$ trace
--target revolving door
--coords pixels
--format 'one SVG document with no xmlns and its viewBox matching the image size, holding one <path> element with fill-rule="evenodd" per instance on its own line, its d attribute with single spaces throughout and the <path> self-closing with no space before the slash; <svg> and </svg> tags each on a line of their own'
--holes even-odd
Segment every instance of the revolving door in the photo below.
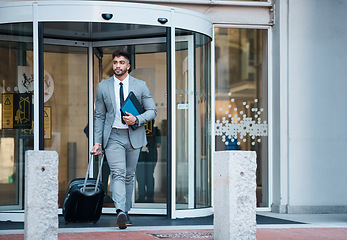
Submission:
<svg viewBox="0 0 347 240">
<path fill-rule="evenodd" d="M 57 151 L 59 155 L 59 207 L 61 207 L 66 189 L 71 180 L 78 177 L 84 177 L 88 162 L 88 153 L 93 143 L 93 117 L 95 96 L 98 83 L 112 75 L 112 52 L 119 47 L 127 48 L 131 55 L 131 75 L 146 82 L 156 103 L 158 114 L 155 120 L 147 124 L 146 129 L 148 143 L 141 151 L 136 175 L 132 213 L 143 214 L 165 214 L 173 218 L 195 215 L 207 215 L 211 213 L 211 138 L 210 127 L 211 123 L 210 90 L 211 86 L 210 57 L 210 46 L 212 25 L 203 15 L 152 5 L 104 2 L 39 2 L 11 3 L 4 4 L 0 11 L 9 6 L 7 11 L 15 11 L 19 17 L 14 22 L 1 16 L 0 33 L 0 50 L 3 54 L 1 77 L 2 102 L 1 151 L 2 157 L 0 161 L 5 167 L 0 174 L 1 188 L 0 211 L 10 209 L 23 209 L 24 175 L 23 164 L 30 164 L 25 161 L 24 154 L 27 149 Z M 103 213 L 114 213 L 113 205 L 110 200 L 108 167 L 106 162 L 103 168 L 103 180 L 107 188 Z M 30 113 L 20 112 L 23 105 L 18 102 L 27 96 L 31 104 Z M 29 115 L 26 124 L 18 122 L 18 115 L 21 119 Z M 13 102 L 12 110 L 5 102 Z M 29 11 L 32 21 L 27 20 Z M 2 16 L 11 16 L 7 12 Z M 186 23 L 194 19 L 193 24 Z"/>
</svg>

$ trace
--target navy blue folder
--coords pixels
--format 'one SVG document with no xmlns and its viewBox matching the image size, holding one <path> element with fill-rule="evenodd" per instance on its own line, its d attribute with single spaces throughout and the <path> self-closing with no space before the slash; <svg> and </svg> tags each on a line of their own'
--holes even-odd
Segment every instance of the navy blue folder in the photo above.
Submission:
<svg viewBox="0 0 347 240">
<path fill-rule="evenodd" d="M 126 116 L 127 116 L 125 112 L 131 113 L 135 117 L 143 113 L 144 113 L 144 109 L 138 100 L 133 92 L 131 91 L 128 95 L 128 96 L 125 100 L 121 108 L 122 113 Z M 130 127 L 135 130 L 137 128 L 135 125 L 131 125 Z"/>
</svg>

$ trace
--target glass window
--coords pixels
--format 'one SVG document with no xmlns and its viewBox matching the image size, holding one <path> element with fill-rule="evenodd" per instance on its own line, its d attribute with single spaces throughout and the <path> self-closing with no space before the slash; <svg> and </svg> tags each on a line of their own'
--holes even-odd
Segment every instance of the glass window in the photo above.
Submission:
<svg viewBox="0 0 347 240">
<path fill-rule="evenodd" d="M 0 90 L 2 95 L 0 99 L 0 197 L 0 209 L 23 209 L 24 168 L 24 160 L 25 150 L 33 150 L 33 114 L 34 108 L 33 103 L 33 75 L 32 64 L 33 60 L 32 29 L 32 23 L 19 23 L 15 24 L 6 24 L 0 25 Z"/>
<path fill-rule="evenodd" d="M 267 130 L 267 95 L 267 30 L 251 29 L 242 29 L 216 28 L 215 30 L 216 92 L 215 111 L 216 121 L 216 138 L 215 147 L 216 151 L 229 150 L 249 150 L 256 151 L 257 155 L 257 207 L 268 206 L 268 156 L 267 147 L 268 143 Z"/>
</svg>

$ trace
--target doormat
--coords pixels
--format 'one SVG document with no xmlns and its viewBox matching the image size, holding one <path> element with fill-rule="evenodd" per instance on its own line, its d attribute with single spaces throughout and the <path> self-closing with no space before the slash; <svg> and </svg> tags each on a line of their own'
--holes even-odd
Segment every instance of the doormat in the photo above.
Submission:
<svg viewBox="0 0 347 240">
<path fill-rule="evenodd" d="M 153 236 L 160 239 L 198 239 L 196 238 L 202 239 L 200 238 L 207 239 L 213 239 L 213 232 L 183 232 L 179 233 L 149 233 L 149 235 Z"/>
</svg>

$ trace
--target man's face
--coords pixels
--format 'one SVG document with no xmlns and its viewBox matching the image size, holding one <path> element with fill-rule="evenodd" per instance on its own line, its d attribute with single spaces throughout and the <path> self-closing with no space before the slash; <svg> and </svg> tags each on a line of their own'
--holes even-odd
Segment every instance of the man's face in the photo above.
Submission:
<svg viewBox="0 0 347 240">
<path fill-rule="evenodd" d="M 114 74 L 118 77 L 120 77 L 126 74 L 128 71 L 130 67 L 129 61 L 124 57 L 123 56 L 117 57 L 118 56 L 114 57 L 112 66 L 113 68 Z"/>
</svg>

